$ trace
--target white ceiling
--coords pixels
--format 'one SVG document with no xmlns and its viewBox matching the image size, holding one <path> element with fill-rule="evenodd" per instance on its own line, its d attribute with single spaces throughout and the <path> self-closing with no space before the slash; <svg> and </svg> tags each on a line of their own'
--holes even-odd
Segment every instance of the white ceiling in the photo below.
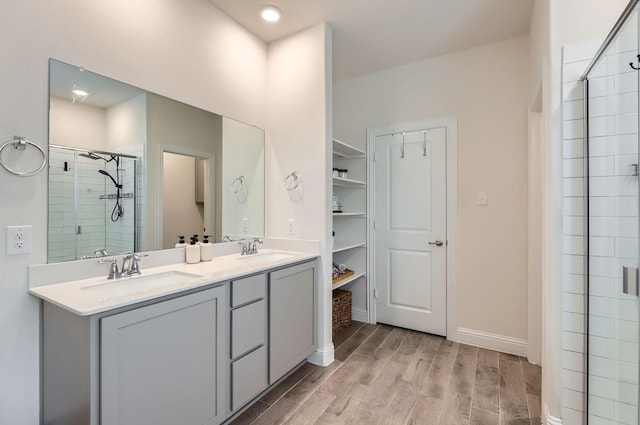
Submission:
<svg viewBox="0 0 640 425">
<path fill-rule="evenodd" d="M 333 76 L 335 80 L 348 78 L 498 41 L 528 33 L 532 7 L 535 0 L 208 0 L 267 43 L 326 21 L 333 29 Z M 274 4 L 283 10 L 282 19 L 276 23 L 265 23 L 259 16 L 259 8 L 266 4 Z"/>
</svg>

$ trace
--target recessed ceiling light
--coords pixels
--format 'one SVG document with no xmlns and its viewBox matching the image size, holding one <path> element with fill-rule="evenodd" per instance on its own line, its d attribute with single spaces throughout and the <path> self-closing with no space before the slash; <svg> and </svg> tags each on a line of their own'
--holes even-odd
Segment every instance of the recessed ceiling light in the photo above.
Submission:
<svg viewBox="0 0 640 425">
<path fill-rule="evenodd" d="M 275 22 L 279 20 L 281 16 L 281 11 L 278 7 L 271 5 L 264 5 L 260 10 L 261 17 L 266 21 L 271 22 Z"/>
<path fill-rule="evenodd" d="M 81 103 L 85 101 L 86 99 L 91 93 L 81 88 L 74 84 L 72 90 L 72 103 Z"/>
</svg>

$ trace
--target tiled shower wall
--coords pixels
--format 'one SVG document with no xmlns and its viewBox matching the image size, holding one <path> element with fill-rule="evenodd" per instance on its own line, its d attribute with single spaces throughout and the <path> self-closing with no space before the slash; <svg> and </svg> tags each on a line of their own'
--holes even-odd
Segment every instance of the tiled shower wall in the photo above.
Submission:
<svg viewBox="0 0 640 425">
<path fill-rule="evenodd" d="M 572 425 L 582 424 L 585 419 L 585 379 L 589 379 L 589 424 L 636 423 L 638 337 L 637 306 L 636 300 L 622 294 L 621 267 L 625 260 L 635 264 L 638 257 L 637 176 L 635 182 L 628 181 L 632 158 L 637 158 L 638 104 L 638 75 L 629 68 L 629 59 L 636 56 L 634 30 L 619 37 L 603 62 L 596 67 L 590 77 L 589 125 L 590 143 L 589 180 L 590 204 L 589 274 L 590 282 L 589 307 L 589 372 L 586 363 L 586 267 L 587 263 L 584 157 L 584 97 L 582 85 L 578 80 L 599 47 L 599 42 L 584 43 L 565 47 L 563 53 L 563 226 L 564 233 L 563 290 L 563 424 Z"/>
<path fill-rule="evenodd" d="M 49 215 L 48 262 L 56 262 L 73 260 L 86 255 L 92 255 L 95 250 L 101 248 L 106 249 L 110 254 L 133 250 L 134 230 L 134 199 L 122 199 L 125 215 L 114 224 L 110 219 L 115 200 L 99 200 L 100 195 L 107 193 L 116 193 L 113 184 L 107 177 L 99 174 L 96 170 L 105 168 L 105 163 L 100 160 L 93 160 L 74 155 L 74 150 L 51 148 L 49 156 Z M 134 193 L 133 159 L 126 159 L 120 165 L 126 169 L 120 172 L 123 193 Z M 115 166 L 113 161 L 106 166 L 107 171 L 115 176 Z M 67 171 L 63 170 L 66 161 Z M 77 201 L 75 196 L 77 184 Z"/>
</svg>

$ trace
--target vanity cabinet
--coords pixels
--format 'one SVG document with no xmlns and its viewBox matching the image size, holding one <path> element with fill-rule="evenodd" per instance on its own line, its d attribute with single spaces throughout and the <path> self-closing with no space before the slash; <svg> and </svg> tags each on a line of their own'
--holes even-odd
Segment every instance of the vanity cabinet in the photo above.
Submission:
<svg viewBox="0 0 640 425">
<path fill-rule="evenodd" d="M 127 311 L 101 319 L 101 348 L 100 383 L 101 425 L 177 424 L 188 425 L 213 425 L 221 423 L 225 415 L 225 409 L 220 399 L 224 392 L 223 381 L 218 375 L 224 357 L 225 287 L 218 287 L 133 310 Z"/>
<path fill-rule="evenodd" d="M 315 320 L 316 316 L 316 291 L 317 261 L 311 261 L 269 273 L 269 351 L 270 355 L 269 374 L 269 383 L 273 384 L 298 364 L 306 359 L 316 348 Z"/>
<path fill-rule="evenodd" d="M 90 316 L 79 316 L 47 302 L 43 303 L 43 363 L 42 374 L 43 396 L 43 424 L 48 425 L 126 425 L 155 424 L 214 425 L 223 422 L 227 412 L 225 406 L 227 377 L 225 355 L 227 344 L 227 306 L 226 285 L 216 287 L 139 307 L 123 308 Z"/>
</svg>

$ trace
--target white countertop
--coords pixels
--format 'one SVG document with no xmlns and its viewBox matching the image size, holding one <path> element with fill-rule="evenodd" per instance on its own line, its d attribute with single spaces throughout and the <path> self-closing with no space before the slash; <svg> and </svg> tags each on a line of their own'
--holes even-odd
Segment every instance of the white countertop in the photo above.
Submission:
<svg viewBox="0 0 640 425">
<path fill-rule="evenodd" d="M 146 269 L 142 267 L 142 274 L 138 276 L 107 280 L 105 276 L 29 288 L 29 293 L 81 316 L 86 316 L 176 293 L 204 286 L 223 282 L 247 275 L 315 258 L 319 255 L 312 253 L 265 249 L 258 254 L 243 257 L 237 254 L 214 257 L 212 261 L 193 264 L 180 263 Z M 144 284 L 139 290 L 135 290 L 125 295 L 118 295 L 116 290 L 112 295 L 105 295 L 104 291 L 87 290 L 89 288 L 106 287 L 113 284 L 120 286 L 127 284 L 135 285 L 138 278 L 143 278 L 167 272 L 176 272 L 197 275 L 178 282 L 158 287 L 147 288 Z M 151 279 L 143 279 L 149 283 Z M 266 261 L 261 261 L 262 256 Z"/>
</svg>

